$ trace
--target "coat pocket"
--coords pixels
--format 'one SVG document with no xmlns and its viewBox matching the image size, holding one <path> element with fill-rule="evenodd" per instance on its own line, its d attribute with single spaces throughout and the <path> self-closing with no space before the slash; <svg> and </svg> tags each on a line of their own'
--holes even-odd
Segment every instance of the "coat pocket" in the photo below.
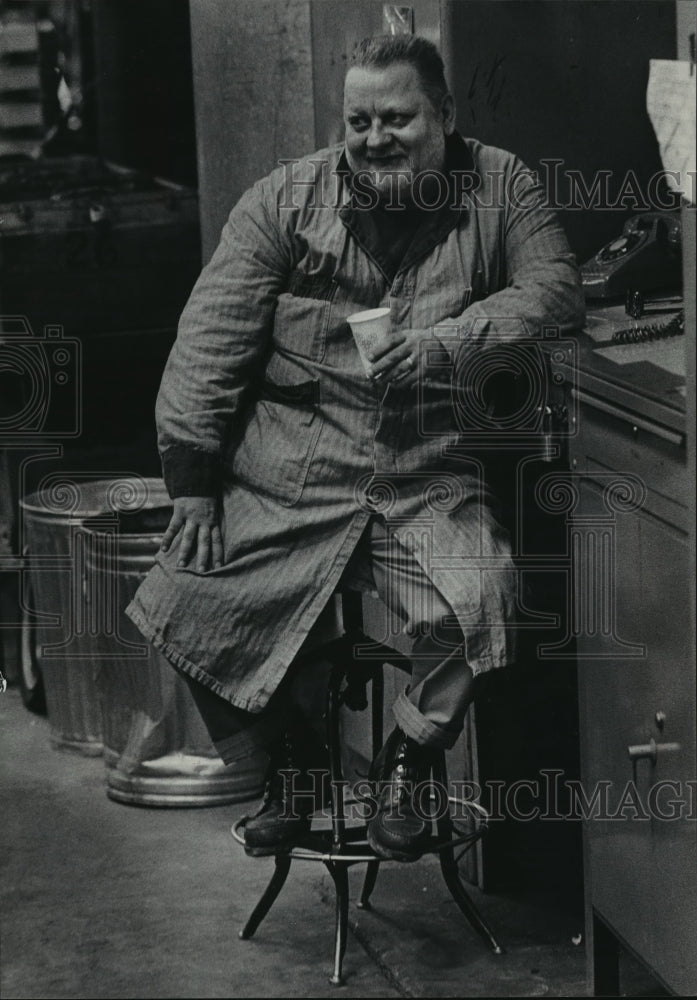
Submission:
<svg viewBox="0 0 697 1000">
<path fill-rule="evenodd" d="M 284 506 L 293 506 L 301 498 L 324 419 L 318 411 L 319 395 L 319 381 L 315 379 L 292 385 L 283 385 L 266 380 L 261 383 L 256 400 L 232 457 L 232 473 L 240 484 L 274 499 Z"/>
<path fill-rule="evenodd" d="M 338 287 L 333 278 L 319 274 L 311 275 L 295 270 L 290 276 L 287 291 L 279 294 L 274 319 L 273 339 L 275 347 L 282 352 L 293 354 L 316 361 L 321 361 L 325 353 L 327 330 L 329 322 L 331 305 Z"/>
</svg>

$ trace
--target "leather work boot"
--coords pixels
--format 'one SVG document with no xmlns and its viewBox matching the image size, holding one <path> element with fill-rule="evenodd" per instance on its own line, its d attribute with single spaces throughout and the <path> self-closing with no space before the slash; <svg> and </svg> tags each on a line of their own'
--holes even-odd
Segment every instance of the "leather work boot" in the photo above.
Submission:
<svg viewBox="0 0 697 1000">
<path fill-rule="evenodd" d="M 316 809 L 322 808 L 330 799 L 330 784 L 326 749 L 312 729 L 296 727 L 286 732 L 281 743 L 272 753 L 267 772 L 263 797 L 259 809 L 246 823 L 244 829 L 245 851 L 250 856 L 269 856 L 289 850 L 310 830 L 312 815 Z"/>
<path fill-rule="evenodd" d="M 382 858 L 407 862 L 415 861 L 422 855 L 430 837 L 432 824 L 426 813 L 426 802 L 419 803 L 420 807 L 416 809 L 413 794 L 419 783 L 429 781 L 433 752 L 430 748 L 419 745 L 399 728 L 395 728 L 377 756 L 371 769 L 371 778 L 377 782 L 377 811 L 375 817 L 368 823 L 367 840 L 373 851 Z"/>
</svg>

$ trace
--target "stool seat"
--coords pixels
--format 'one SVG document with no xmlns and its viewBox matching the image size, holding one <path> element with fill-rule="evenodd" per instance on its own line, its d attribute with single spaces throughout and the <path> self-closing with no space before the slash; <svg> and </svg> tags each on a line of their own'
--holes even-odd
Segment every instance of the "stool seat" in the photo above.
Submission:
<svg viewBox="0 0 697 1000">
<path fill-rule="evenodd" d="M 299 837 L 293 846 L 274 854 L 275 868 L 269 884 L 240 933 L 242 940 L 251 938 L 280 893 L 289 873 L 292 861 L 323 862 L 333 880 L 336 894 L 334 961 L 330 983 L 343 985 L 342 967 L 347 941 L 349 899 L 348 867 L 363 863 L 367 868 L 358 907 L 368 909 L 381 864 L 403 862 L 387 860 L 377 855 L 367 843 L 366 823 L 347 823 L 346 805 L 360 806 L 362 799 L 345 798 L 344 790 L 348 784 L 343 775 L 340 734 L 340 712 L 342 705 L 357 711 L 368 707 L 367 685 L 372 684 L 372 740 L 374 757 L 382 746 L 383 666 L 387 662 L 403 669 L 409 664 L 408 658 L 389 647 L 370 640 L 354 625 L 343 636 L 310 653 L 329 660 L 331 664 L 327 689 L 325 721 L 332 796 L 331 811 L 326 829 L 318 829 L 316 825 L 324 820 L 315 814 L 310 832 Z M 449 795 L 445 753 L 441 750 L 435 753 L 431 769 L 433 788 L 445 789 L 445 797 L 432 815 L 432 833 L 421 855 L 437 854 L 445 883 L 456 904 L 475 930 L 496 955 L 504 951 L 470 898 L 462 882 L 457 863 L 464 853 L 475 845 L 487 830 L 487 816 L 480 804 Z M 244 827 L 249 817 L 244 817 L 232 826 L 232 836 L 240 844 L 244 845 Z M 467 819 L 467 830 L 460 830 L 450 814 L 455 805 Z M 360 652 L 371 649 L 367 660 Z"/>
</svg>

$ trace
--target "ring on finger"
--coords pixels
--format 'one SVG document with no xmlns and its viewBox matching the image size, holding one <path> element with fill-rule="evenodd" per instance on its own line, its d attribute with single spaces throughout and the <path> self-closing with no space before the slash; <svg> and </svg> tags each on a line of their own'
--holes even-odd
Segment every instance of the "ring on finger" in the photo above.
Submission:
<svg viewBox="0 0 697 1000">
<path fill-rule="evenodd" d="M 414 359 L 412 355 L 408 355 L 404 360 L 407 367 L 405 371 L 403 371 L 397 376 L 396 381 L 400 380 L 405 377 L 413 371 L 415 366 Z"/>
<path fill-rule="evenodd" d="M 414 371 L 414 359 L 410 356 L 405 359 L 407 364 L 407 368 L 399 373 L 393 380 L 395 382 L 401 381 Z"/>
</svg>

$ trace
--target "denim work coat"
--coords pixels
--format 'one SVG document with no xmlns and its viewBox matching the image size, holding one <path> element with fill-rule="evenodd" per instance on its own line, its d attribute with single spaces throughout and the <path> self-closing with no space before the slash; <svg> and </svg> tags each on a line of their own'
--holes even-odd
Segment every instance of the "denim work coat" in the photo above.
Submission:
<svg viewBox="0 0 697 1000">
<path fill-rule="evenodd" d="M 503 341 L 540 337 L 543 325 L 570 331 L 581 326 L 584 318 L 579 276 L 564 235 L 531 173 L 511 154 L 456 135 L 449 140 L 449 159 L 466 168 L 458 180 L 451 168 L 448 201 L 414 238 L 392 281 L 357 206 L 340 146 L 274 170 L 246 193 L 231 212 L 219 246 L 190 295 L 162 381 L 156 413 L 165 480 L 171 496 L 220 494 L 224 565 L 207 571 L 176 567 L 178 545 L 159 556 L 126 612 L 143 633 L 175 665 L 239 707 L 256 712 L 265 706 L 333 592 L 371 514 L 383 514 L 396 544 L 408 548 L 449 602 L 466 637 L 466 656 L 475 673 L 508 663 L 512 659 L 516 582 L 507 535 L 493 517 L 482 482 L 480 454 L 463 447 L 460 385 L 481 352 Z M 394 328 L 427 329 L 419 360 L 421 378 L 418 387 L 381 386 L 366 379 L 346 317 L 355 312 L 389 304 Z"/>
</svg>

